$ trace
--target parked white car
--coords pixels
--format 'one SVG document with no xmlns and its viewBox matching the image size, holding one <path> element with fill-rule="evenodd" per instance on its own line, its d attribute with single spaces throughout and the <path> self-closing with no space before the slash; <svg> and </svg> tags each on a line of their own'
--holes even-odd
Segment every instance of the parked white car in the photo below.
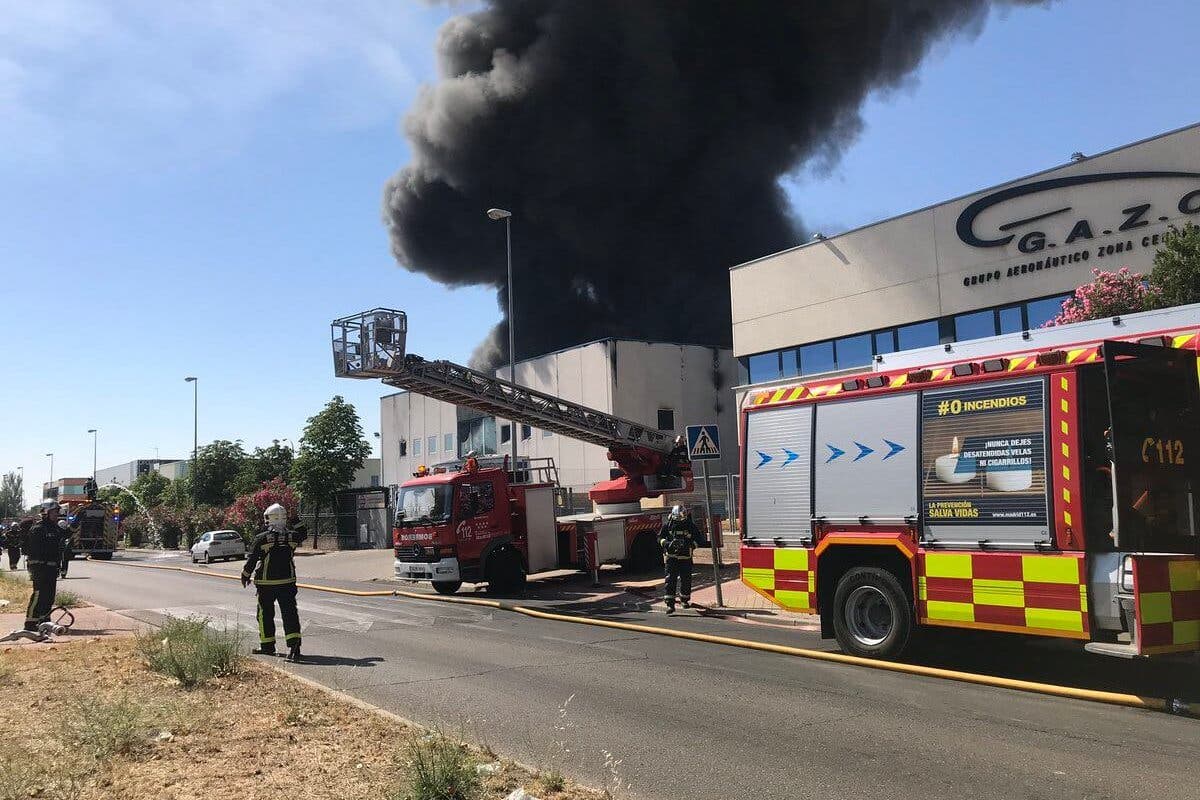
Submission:
<svg viewBox="0 0 1200 800">
<path fill-rule="evenodd" d="M 246 555 L 246 544 L 238 532 L 230 530 L 208 531 L 202 535 L 191 548 L 191 558 L 193 563 L 200 561 L 207 563 L 220 559 L 244 559 Z"/>
</svg>

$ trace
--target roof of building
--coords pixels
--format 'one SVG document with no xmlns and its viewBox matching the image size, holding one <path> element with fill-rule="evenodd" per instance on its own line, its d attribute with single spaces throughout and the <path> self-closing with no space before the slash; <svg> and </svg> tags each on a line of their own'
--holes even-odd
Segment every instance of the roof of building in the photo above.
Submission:
<svg viewBox="0 0 1200 800">
<path fill-rule="evenodd" d="M 981 193 L 1018 183 L 1050 173 L 1071 165 L 1075 162 L 1068 161 L 1024 176 L 1005 181 L 999 184 L 974 191 L 916 209 L 859 226 L 845 231 L 808 241 L 731 266 L 730 272 L 780 255 L 816 245 L 910 216 L 944 205 L 957 202 Z M 1088 161 L 1115 153 L 1153 141 L 1171 136 L 1199 127 L 1200 121 L 1189 125 L 1084 157 Z"/>
</svg>

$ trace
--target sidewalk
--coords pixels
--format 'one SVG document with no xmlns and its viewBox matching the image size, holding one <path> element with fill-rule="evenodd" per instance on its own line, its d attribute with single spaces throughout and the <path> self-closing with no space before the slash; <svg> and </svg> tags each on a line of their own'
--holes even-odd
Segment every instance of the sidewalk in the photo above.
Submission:
<svg viewBox="0 0 1200 800">
<path fill-rule="evenodd" d="M 46 648 L 90 639 L 131 636 L 143 630 L 145 626 L 138 621 L 101 607 L 88 605 L 70 610 L 76 620 L 68 633 L 49 642 L 37 643 L 26 640 L 0 643 L 0 652 L 8 652 L 11 648 L 20 647 Z M 18 613 L 0 613 L 0 637 L 11 631 L 22 628 L 24 624 L 24 611 Z M 7 606 L 3 611 L 11 611 L 13 607 Z"/>
</svg>

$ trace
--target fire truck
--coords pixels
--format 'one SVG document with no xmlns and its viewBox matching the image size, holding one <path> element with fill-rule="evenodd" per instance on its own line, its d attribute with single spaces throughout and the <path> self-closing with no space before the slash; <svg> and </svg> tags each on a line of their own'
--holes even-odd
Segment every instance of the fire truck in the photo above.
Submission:
<svg viewBox="0 0 1200 800">
<path fill-rule="evenodd" d="M 1079 640 L 1092 653 L 1131 657 L 1200 650 L 1200 460 L 1197 308 L 1169 316 L 1176 326 L 1159 330 L 1117 319 L 1080 326 L 1091 338 L 1074 340 L 1069 329 L 1059 330 L 1038 348 L 1027 331 L 1010 351 L 949 358 L 950 345 L 936 363 L 880 365 L 874 371 L 749 391 L 741 408 L 741 579 L 747 586 L 786 610 L 819 614 L 823 636 L 836 638 L 843 651 L 865 657 L 896 658 L 922 626 L 976 629 Z"/>
<path fill-rule="evenodd" d="M 393 532 L 395 577 L 430 582 L 439 593 L 452 594 L 465 582 L 486 582 L 492 591 L 512 592 L 524 586 L 526 575 L 552 569 L 597 569 L 601 564 L 623 562 L 642 569 L 662 562 L 656 536 L 666 509 L 642 509 L 640 500 L 677 492 L 692 492 L 694 483 L 686 448 L 661 431 L 447 361 L 428 361 L 406 351 L 407 320 L 403 311 L 379 308 L 332 321 L 332 340 L 335 374 L 339 377 L 382 380 L 385 384 L 602 446 L 621 471 L 621 476 L 594 485 L 588 493 L 597 513 L 556 517 L 554 494 L 557 485 L 553 464 L 547 459 L 487 466 L 470 457 L 459 467 L 443 467 L 402 483 L 394 504 L 397 522 Z"/>
</svg>

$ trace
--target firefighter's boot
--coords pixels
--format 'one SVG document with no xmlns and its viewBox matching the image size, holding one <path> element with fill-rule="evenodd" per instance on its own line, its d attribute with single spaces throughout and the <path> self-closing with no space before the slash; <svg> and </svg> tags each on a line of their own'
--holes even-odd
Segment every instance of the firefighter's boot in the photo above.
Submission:
<svg viewBox="0 0 1200 800">
<path fill-rule="evenodd" d="M 290 647 L 286 660 L 293 663 L 301 662 L 303 659 L 299 644 Z"/>
</svg>

